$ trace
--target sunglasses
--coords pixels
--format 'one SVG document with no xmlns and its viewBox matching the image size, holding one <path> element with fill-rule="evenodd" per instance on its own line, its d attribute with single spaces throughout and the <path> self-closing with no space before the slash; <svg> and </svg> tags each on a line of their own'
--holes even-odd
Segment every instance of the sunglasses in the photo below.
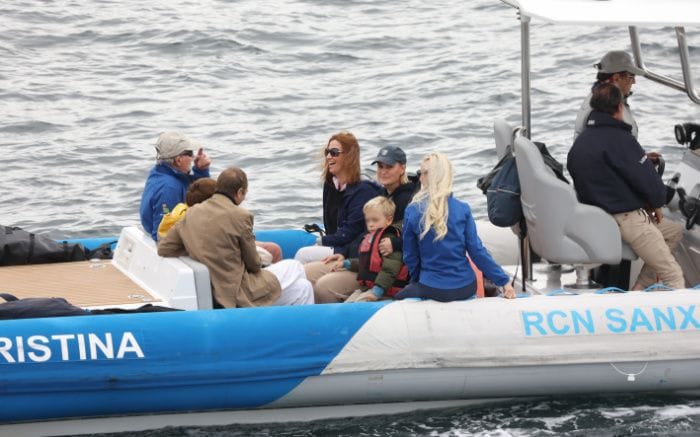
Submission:
<svg viewBox="0 0 700 437">
<path fill-rule="evenodd" d="M 180 156 L 184 156 L 193 157 L 194 155 L 193 151 L 191 150 L 184 150 L 180 155 Z"/>
<path fill-rule="evenodd" d="M 326 156 L 330 153 L 331 157 L 337 157 L 344 152 L 337 148 L 326 148 L 324 152 L 324 156 Z"/>
</svg>

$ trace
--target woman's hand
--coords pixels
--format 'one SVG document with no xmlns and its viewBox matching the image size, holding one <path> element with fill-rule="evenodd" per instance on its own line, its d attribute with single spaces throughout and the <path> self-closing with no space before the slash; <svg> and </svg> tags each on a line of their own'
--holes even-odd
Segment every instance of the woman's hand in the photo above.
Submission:
<svg viewBox="0 0 700 437">
<path fill-rule="evenodd" d="M 333 261 L 328 265 L 330 265 L 330 269 L 332 272 L 341 271 L 345 270 L 344 265 L 344 261 L 340 260 L 342 261 Z"/>
<path fill-rule="evenodd" d="M 513 286 L 509 283 L 502 287 L 503 289 L 503 297 L 507 299 L 513 299 L 517 297 Z"/>
<path fill-rule="evenodd" d="M 386 256 L 390 255 L 393 251 L 393 247 L 390 238 L 386 237 L 380 241 L 380 242 L 378 247 L 379 251 L 382 256 Z"/>
<path fill-rule="evenodd" d="M 331 264 L 329 263 L 340 261 L 341 263 L 345 259 L 343 255 L 341 254 L 334 254 L 327 256 L 321 260 L 326 264 Z"/>
<path fill-rule="evenodd" d="M 344 270 L 343 263 L 345 259 L 342 254 L 333 254 L 325 257 L 322 261 L 330 267 L 330 271 L 334 272 Z"/>
</svg>

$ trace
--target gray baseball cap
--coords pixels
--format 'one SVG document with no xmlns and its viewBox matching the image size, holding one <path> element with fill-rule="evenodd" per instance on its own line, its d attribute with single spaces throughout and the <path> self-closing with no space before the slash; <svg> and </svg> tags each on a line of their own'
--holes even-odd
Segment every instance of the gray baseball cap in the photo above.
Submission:
<svg viewBox="0 0 700 437">
<path fill-rule="evenodd" d="M 188 150 L 195 152 L 202 146 L 197 142 L 178 132 L 169 131 L 161 133 L 159 136 L 155 146 L 157 153 L 157 159 L 167 159 L 176 157 L 184 152 Z"/>
<path fill-rule="evenodd" d="M 635 66 L 631 57 L 626 51 L 610 51 L 604 55 L 600 62 L 595 65 L 601 73 L 607 73 L 611 74 L 621 72 L 626 72 L 637 75 L 644 75 L 645 71 Z"/>
<path fill-rule="evenodd" d="M 400 148 L 396 146 L 387 146 L 380 149 L 375 160 L 370 164 L 373 165 L 380 162 L 384 164 L 393 166 L 397 163 L 406 164 L 407 160 L 404 151 Z"/>
</svg>

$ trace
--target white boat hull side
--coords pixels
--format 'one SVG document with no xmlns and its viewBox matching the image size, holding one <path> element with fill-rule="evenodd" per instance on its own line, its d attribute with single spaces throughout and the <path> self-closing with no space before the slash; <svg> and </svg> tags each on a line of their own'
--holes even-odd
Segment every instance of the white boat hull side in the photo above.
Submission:
<svg viewBox="0 0 700 437">
<path fill-rule="evenodd" d="M 270 405 L 276 407 L 286 407 L 298 405 L 326 405 L 375 402 L 427 401 L 445 399 L 478 399 L 526 396 L 662 391 L 671 391 L 700 388 L 700 378 L 698 374 L 700 359 L 693 360 L 625 362 L 507 367 L 444 369 L 406 370 L 337 375 L 327 375 L 309 378 L 284 397 Z"/>
<path fill-rule="evenodd" d="M 397 302 L 384 307 L 370 318 L 323 371 L 322 375 L 402 369 L 529 366 L 657 361 L 700 360 L 700 291 L 678 290 L 666 292 L 635 292 L 620 294 L 561 296 L 537 296 L 510 301 L 497 298 L 491 298 L 445 304 L 436 302 Z"/>
</svg>

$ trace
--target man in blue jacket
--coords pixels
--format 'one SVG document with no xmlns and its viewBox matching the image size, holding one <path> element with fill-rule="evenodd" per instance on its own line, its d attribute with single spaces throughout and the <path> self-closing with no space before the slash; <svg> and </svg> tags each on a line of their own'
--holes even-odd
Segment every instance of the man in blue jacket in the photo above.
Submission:
<svg viewBox="0 0 700 437">
<path fill-rule="evenodd" d="M 157 241 L 157 230 L 163 216 L 173 209 L 179 203 L 184 202 L 185 196 L 190 183 L 202 177 L 210 177 L 209 168 L 211 161 L 200 144 L 177 132 L 164 132 L 159 135 L 155 148 L 157 152 L 157 162 L 150 172 L 146 182 L 141 201 L 140 212 L 141 223 L 145 231 L 151 235 L 153 239 Z"/>
<path fill-rule="evenodd" d="M 682 236 L 682 225 L 664 219 L 661 208 L 665 203 L 665 186 L 646 153 L 631 133 L 631 126 L 623 121 L 624 106 L 622 93 L 616 85 L 605 83 L 594 89 L 591 99 L 592 112 L 588 118 L 587 126 L 575 141 L 568 155 L 567 167 L 572 177 L 579 200 L 584 203 L 598 206 L 613 216 L 619 225 L 622 238 L 645 263 L 633 289 L 639 290 L 657 282 L 657 278 L 666 285 L 675 288 L 685 288 L 682 270 L 672 254 Z"/>
</svg>

